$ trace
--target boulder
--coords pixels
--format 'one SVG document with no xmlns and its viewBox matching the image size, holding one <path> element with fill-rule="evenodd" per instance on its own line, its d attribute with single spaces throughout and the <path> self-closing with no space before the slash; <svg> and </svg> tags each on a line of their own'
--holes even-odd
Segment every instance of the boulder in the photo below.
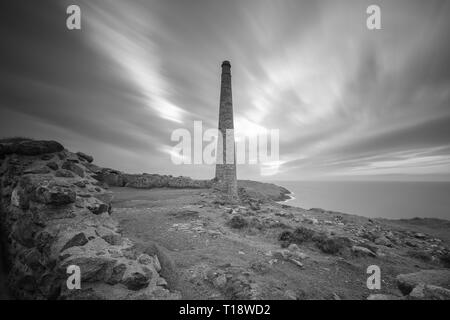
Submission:
<svg viewBox="0 0 450 320">
<path fill-rule="evenodd" d="M 375 244 L 384 246 L 391 247 L 392 245 L 392 244 L 386 237 L 382 236 L 374 240 Z"/>
<path fill-rule="evenodd" d="M 70 256 L 62 262 L 60 268 L 62 273 L 66 273 L 67 267 L 70 265 L 75 265 L 80 267 L 81 279 L 82 282 L 88 282 L 103 281 L 107 279 L 108 273 L 112 268 L 115 264 L 115 260 L 105 256 L 98 256 L 86 254 L 87 251 L 82 254 L 78 255 Z"/>
<path fill-rule="evenodd" d="M 56 171 L 55 174 L 56 177 L 71 178 L 75 177 L 73 172 L 65 169 L 60 169 Z"/>
<path fill-rule="evenodd" d="M 25 193 L 24 190 L 19 187 L 14 189 L 11 194 L 11 199 L 10 201 L 11 205 L 20 208 L 25 209 L 29 206 L 30 195 Z"/>
<path fill-rule="evenodd" d="M 378 255 L 371 250 L 367 248 L 359 246 L 352 246 L 352 251 L 355 256 L 368 256 L 375 257 Z"/>
<path fill-rule="evenodd" d="M 126 265 L 123 263 L 117 263 L 112 269 L 111 274 L 107 280 L 105 281 L 109 284 L 113 284 L 112 285 L 119 283 L 122 279 L 126 269 L 127 269 Z"/>
<path fill-rule="evenodd" d="M 414 237 L 418 239 L 422 239 L 422 240 L 427 238 L 427 236 L 425 234 L 421 233 L 416 233 L 415 232 Z"/>
<path fill-rule="evenodd" d="M 108 243 L 112 245 L 120 245 L 122 242 L 122 236 L 118 234 L 114 233 L 109 233 L 111 234 L 107 234 L 103 236 L 102 235 L 102 239 L 106 241 Z"/>
<path fill-rule="evenodd" d="M 143 288 L 147 286 L 151 279 L 152 274 L 150 270 L 144 267 L 137 263 L 132 263 L 127 265 L 121 281 L 128 289 L 133 290 L 138 290 Z"/>
<path fill-rule="evenodd" d="M 46 181 L 40 185 L 36 188 L 34 192 L 33 199 L 37 202 L 45 204 L 58 205 L 66 205 L 75 202 L 76 198 L 76 194 L 70 185 L 64 182 L 50 181 Z"/>
<path fill-rule="evenodd" d="M 92 163 L 93 161 L 93 157 L 82 152 L 78 152 L 75 154 L 77 154 L 79 158 L 85 160 L 89 163 Z"/>
<path fill-rule="evenodd" d="M 38 166 L 36 167 L 29 168 L 25 170 L 24 169 L 24 174 L 47 174 L 51 172 L 49 168 L 46 166 Z"/>
<path fill-rule="evenodd" d="M 62 166 L 62 169 L 65 169 L 73 172 L 79 176 L 83 178 L 85 176 L 84 171 L 81 167 L 71 161 L 65 161 Z"/>
<path fill-rule="evenodd" d="M 421 283 L 414 288 L 409 295 L 408 298 L 414 300 L 450 300 L 450 290 L 437 286 L 432 285 L 428 285 Z"/>
<path fill-rule="evenodd" d="M 51 169 L 56 171 L 59 168 L 57 163 L 52 161 L 50 162 L 49 162 L 45 165 Z"/>
<path fill-rule="evenodd" d="M 111 207 L 108 205 L 99 201 L 98 201 L 94 203 L 93 203 L 88 206 L 88 208 L 93 214 L 98 215 L 107 212 L 109 212 Z"/>
<path fill-rule="evenodd" d="M 75 246 L 82 246 L 89 242 L 85 234 L 81 232 L 74 235 L 64 246 L 61 250 L 62 251 Z"/>
<path fill-rule="evenodd" d="M 417 285 L 422 284 L 439 286 L 445 288 L 450 288 L 450 270 L 437 269 L 435 270 L 423 270 L 418 272 L 406 274 L 402 274 L 398 275 L 396 279 L 398 287 L 402 293 L 406 295 L 410 293 Z"/>
</svg>

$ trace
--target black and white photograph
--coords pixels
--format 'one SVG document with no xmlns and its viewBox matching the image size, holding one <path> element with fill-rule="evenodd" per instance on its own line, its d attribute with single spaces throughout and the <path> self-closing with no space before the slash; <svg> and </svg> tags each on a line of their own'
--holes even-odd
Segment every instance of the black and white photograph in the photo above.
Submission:
<svg viewBox="0 0 450 320">
<path fill-rule="evenodd" d="M 0 300 L 155 300 L 172 300 L 167 308 L 177 319 L 275 315 L 277 300 L 299 309 L 304 300 L 450 300 L 450 0 L 1 0 L 0 13 Z"/>
</svg>

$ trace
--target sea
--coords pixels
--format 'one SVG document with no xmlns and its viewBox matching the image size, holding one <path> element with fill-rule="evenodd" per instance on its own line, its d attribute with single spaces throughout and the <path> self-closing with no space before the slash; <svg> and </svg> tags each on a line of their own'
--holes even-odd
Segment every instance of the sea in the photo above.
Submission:
<svg viewBox="0 0 450 320">
<path fill-rule="evenodd" d="M 307 209 L 312 208 L 318 208 L 374 218 L 405 219 L 416 218 L 437 218 L 450 220 L 450 182 L 424 182 L 402 181 L 274 181 L 275 184 L 285 187 L 292 192 L 291 199 L 286 201 L 286 204 Z"/>
</svg>

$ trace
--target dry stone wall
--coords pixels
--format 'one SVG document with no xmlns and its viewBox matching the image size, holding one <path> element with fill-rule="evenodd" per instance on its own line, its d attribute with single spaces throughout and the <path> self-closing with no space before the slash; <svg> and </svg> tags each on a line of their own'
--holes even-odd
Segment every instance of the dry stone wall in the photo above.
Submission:
<svg viewBox="0 0 450 320">
<path fill-rule="evenodd" d="M 117 222 L 113 218 L 111 203 L 113 196 L 97 179 L 100 168 L 92 164 L 93 158 L 83 153 L 73 153 L 68 151 L 59 143 L 52 141 L 35 141 L 26 139 L 0 142 L 0 228 L 1 242 L 6 268 L 7 285 L 13 297 L 21 299 L 178 299 L 180 294 L 167 290 L 165 281 L 159 274 L 161 267 L 157 256 L 140 252 L 132 241 L 121 236 Z M 68 277 L 67 268 L 72 265 L 79 266 L 81 273 L 81 289 L 68 289 L 66 282 Z"/>
</svg>

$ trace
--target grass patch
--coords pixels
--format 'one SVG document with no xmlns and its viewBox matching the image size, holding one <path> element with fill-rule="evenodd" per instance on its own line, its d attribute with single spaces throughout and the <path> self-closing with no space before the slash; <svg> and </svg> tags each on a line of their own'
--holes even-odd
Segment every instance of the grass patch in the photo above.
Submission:
<svg viewBox="0 0 450 320">
<path fill-rule="evenodd" d="M 285 231 L 281 232 L 278 238 L 278 239 L 282 244 L 283 248 L 289 246 L 289 244 L 293 243 L 297 244 L 301 244 L 305 242 L 311 241 L 316 233 L 315 231 L 304 227 L 299 227 L 292 231 Z"/>
<path fill-rule="evenodd" d="M 237 229 L 241 229 L 246 227 L 249 225 L 248 221 L 244 218 L 238 215 L 234 216 L 226 223 L 232 228 Z"/>
<path fill-rule="evenodd" d="M 407 253 L 407 255 L 418 260 L 420 260 L 424 262 L 430 262 L 432 261 L 432 257 L 431 254 L 428 253 L 423 251 L 415 250 L 409 250 Z"/>
<path fill-rule="evenodd" d="M 450 254 L 448 253 L 446 254 L 445 254 L 440 257 L 440 261 L 443 265 L 444 267 L 449 268 L 450 268 Z"/>
<path fill-rule="evenodd" d="M 343 253 L 347 248 L 348 250 L 351 246 L 351 242 L 348 238 L 342 237 L 329 237 L 325 235 L 315 237 L 314 241 L 319 249 L 323 252 L 329 254 L 336 254 Z"/>
</svg>

